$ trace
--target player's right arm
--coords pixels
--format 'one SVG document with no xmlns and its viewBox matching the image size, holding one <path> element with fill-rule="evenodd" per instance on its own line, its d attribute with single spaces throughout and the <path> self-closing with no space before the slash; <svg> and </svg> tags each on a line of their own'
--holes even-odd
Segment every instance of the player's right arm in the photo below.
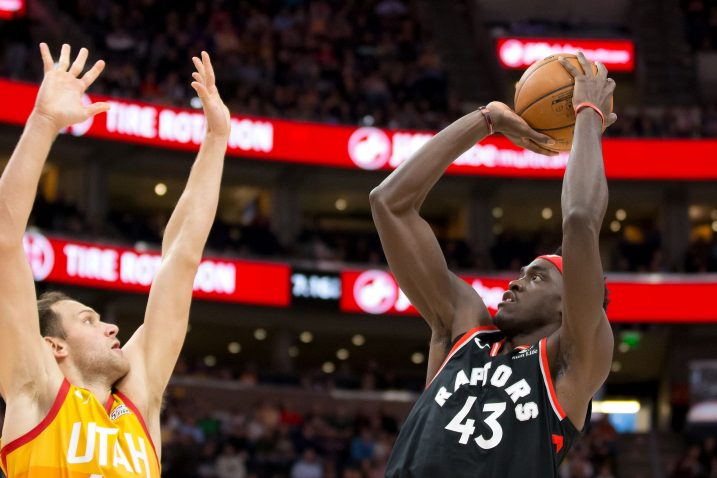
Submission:
<svg viewBox="0 0 717 478">
<path fill-rule="evenodd" d="M 420 208 L 429 192 L 451 163 L 467 150 L 489 134 L 489 127 L 481 111 L 475 111 L 459 119 L 437 134 L 408 160 L 402 164 L 371 192 L 370 197 L 373 218 L 389 265 L 401 288 L 429 325 L 432 331 L 428 365 L 428 381 L 430 381 L 448 352 L 447 346 L 453 338 L 478 325 L 491 323 L 490 315 L 481 298 L 472 287 L 450 272 L 435 235 L 430 226 L 420 215 Z M 515 143 L 542 154 L 554 154 L 536 144 L 549 144 L 550 138 L 534 131 L 504 104 L 493 102 L 487 108 L 492 118 L 495 131 L 501 131 Z"/>
<path fill-rule="evenodd" d="M 7 404 L 7 419 L 4 425 L 3 435 L 5 439 L 27 431 L 37 416 L 47 413 L 62 380 L 62 376 L 51 352 L 40 335 L 34 281 L 23 247 L 23 238 L 36 193 L 40 176 L 51 146 L 60 129 L 79 122 L 109 108 L 103 102 L 84 107 L 81 100 L 83 93 L 103 69 L 105 63 L 99 62 L 81 78 L 77 78 L 84 66 L 88 53 L 84 48 L 70 67 L 70 46 L 64 45 L 56 67 L 45 43 L 40 46 L 44 67 L 44 78 L 37 97 L 35 106 L 27 121 L 24 131 L 0 179 L 0 271 L 0 326 L 0 391 Z"/>
</svg>

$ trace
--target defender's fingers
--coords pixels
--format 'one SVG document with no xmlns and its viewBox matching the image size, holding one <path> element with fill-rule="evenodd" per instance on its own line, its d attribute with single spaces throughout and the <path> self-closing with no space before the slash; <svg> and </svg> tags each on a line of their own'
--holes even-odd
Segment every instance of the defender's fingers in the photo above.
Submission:
<svg viewBox="0 0 717 478">
<path fill-rule="evenodd" d="M 206 73 L 204 65 L 203 65 L 201 60 L 197 57 L 192 57 L 192 61 L 197 71 L 201 76 L 203 82 L 206 75 Z"/>
<path fill-rule="evenodd" d="M 71 49 L 69 44 L 63 44 L 61 50 L 60 57 L 58 63 L 58 68 L 62 71 L 67 71 L 70 64 L 70 57 Z"/>
<path fill-rule="evenodd" d="M 190 84 L 197 93 L 199 97 L 202 101 L 209 96 L 209 92 L 208 91 L 204 85 L 200 83 L 195 81 Z"/>
<path fill-rule="evenodd" d="M 85 88 L 88 88 L 97 78 L 103 70 L 105 66 L 105 62 L 102 60 L 98 60 L 93 66 L 90 70 L 89 70 L 83 75 L 82 80 L 85 84 Z"/>
<path fill-rule="evenodd" d="M 92 116 L 96 115 L 103 112 L 107 112 L 110 108 L 109 103 L 105 102 L 97 102 L 90 105 L 85 108 L 88 113 Z"/>
<path fill-rule="evenodd" d="M 200 74 L 196 72 L 193 72 L 192 74 L 192 78 L 199 83 L 203 83 L 204 80 Z"/>
<path fill-rule="evenodd" d="M 82 47 L 71 67 L 69 71 L 73 76 L 78 77 L 84 68 L 88 55 L 88 50 Z"/>
<path fill-rule="evenodd" d="M 205 66 L 207 86 L 211 88 L 215 83 L 215 76 L 212 63 L 210 57 L 206 51 L 202 51 L 202 62 Z"/>
<path fill-rule="evenodd" d="M 607 80 L 608 86 L 611 92 L 613 92 L 614 91 L 616 86 L 616 82 L 611 78 L 608 78 Z"/>
<path fill-rule="evenodd" d="M 45 73 L 51 71 L 54 67 L 54 62 L 51 55 L 48 45 L 43 42 L 39 44 L 41 56 L 43 63 L 43 68 Z"/>
</svg>

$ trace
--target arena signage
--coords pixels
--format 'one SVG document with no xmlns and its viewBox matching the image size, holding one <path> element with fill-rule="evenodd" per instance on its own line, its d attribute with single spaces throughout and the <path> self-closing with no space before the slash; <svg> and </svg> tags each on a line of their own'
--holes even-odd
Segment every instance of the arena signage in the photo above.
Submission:
<svg viewBox="0 0 717 478">
<path fill-rule="evenodd" d="M 394 131 L 368 127 L 350 127 L 241 116 L 234 115 L 231 121 L 232 127 L 227 154 L 244 158 L 363 170 L 393 170 L 406 160 L 430 139 L 433 133 L 412 131 Z M 103 100 L 111 103 L 111 111 L 67 129 L 67 134 L 197 152 L 204 132 L 204 118 L 199 110 L 172 108 L 97 96 L 87 96 L 85 102 Z M 603 141 L 606 174 L 611 179 L 650 180 L 717 180 L 717 140 L 608 139 Z M 562 178 L 568 159 L 567 152 L 551 158 L 518 148 L 501 136 L 492 136 L 464 153 L 448 169 L 448 174 L 526 178 Z M 33 106 L 37 89 L 36 85 L 0 80 L 0 122 L 23 125 Z"/>
<path fill-rule="evenodd" d="M 92 243 L 63 240 L 46 236 L 36 231 L 28 231 L 24 238 L 24 246 L 35 280 L 132 292 L 148 292 L 161 262 L 159 253 Z M 221 259 L 206 258 L 201 261 L 194 283 L 194 297 L 202 299 L 282 307 L 288 306 L 290 301 L 289 281 L 290 269 L 288 265 Z"/>
<path fill-rule="evenodd" d="M 584 52 L 588 60 L 602 62 L 612 72 L 633 72 L 635 65 L 635 53 L 634 42 L 630 40 L 617 40 L 601 39 L 597 40 L 581 39 L 549 38 L 499 38 L 496 43 L 496 51 L 500 64 L 506 69 L 525 69 L 535 62 L 554 54 Z"/>
<path fill-rule="evenodd" d="M 291 276 L 291 288 L 292 298 L 296 300 L 309 300 L 329 302 L 335 302 L 340 299 L 342 291 L 340 278 L 337 273 L 314 272 L 299 270 L 295 270 Z"/>
<path fill-rule="evenodd" d="M 26 4 L 26 0 L 0 0 L 0 19 L 10 19 L 25 15 Z"/>
<path fill-rule="evenodd" d="M 717 322 L 717 309 L 712 298 L 717 297 L 717 281 L 715 277 L 705 280 L 695 275 L 693 280 L 687 276 L 650 276 L 648 280 L 635 279 L 629 280 L 623 275 L 618 278 L 607 278 L 610 291 L 609 319 L 613 322 L 671 323 L 676 322 Z M 347 270 L 342 272 L 343 291 L 340 302 L 340 308 L 343 312 L 356 313 L 404 315 L 419 315 L 390 273 L 380 270 Z M 495 313 L 510 280 L 504 277 L 462 276 L 481 296 L 491 313 Z"/>
</svg>

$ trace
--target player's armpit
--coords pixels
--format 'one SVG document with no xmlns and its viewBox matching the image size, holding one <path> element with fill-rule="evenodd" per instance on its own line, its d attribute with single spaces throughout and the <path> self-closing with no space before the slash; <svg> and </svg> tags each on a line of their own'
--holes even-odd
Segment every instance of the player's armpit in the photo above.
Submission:
<svg viewBox="0 0 717 478">
<path fill-rule="evenodd" d="M 608 377 L 612 364 L 614 341 L 612 330 L 605 314 L 601 312 L 601 317 L 596 328 L 592 333 L 590 346 L 582 346 L 578 343 L 572 342 L 559 331 L 548 339 L 548 358 L 555 385 L 558 398 L 562 407 L 577 429 L 581 429 L 585 417 L 587 405 Z"/>
</svg>

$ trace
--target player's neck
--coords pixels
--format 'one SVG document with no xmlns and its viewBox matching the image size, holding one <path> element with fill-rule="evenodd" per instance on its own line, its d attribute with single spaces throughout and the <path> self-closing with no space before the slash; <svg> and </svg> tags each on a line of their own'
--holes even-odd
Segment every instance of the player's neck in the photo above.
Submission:
<svg viewBox="0 0 717 478">
<path fill-rule="evenodd" d="M 70 383 L 76 387 L 88 390 L 94 395 L 101 404 L 105 404 L 109 398 L 112 391 L 112 385 L 106 377 L 84 374 L 75 367 L 60 367 L 65 377 Z"/>
<path fill-rule="evenodd" d="M 504 344 L 503 350 L 511 350 L 518 346 L 527 345 L 532 345 L 538 343 L 541 339 L 550 335 L 555 331 L 555 326 L 551 324 L 547 324 L 539 328 L 523 333 L 524 332 L 518 333 L 512 336 L 506 336 L 506 340 Z"/>
</svg>

